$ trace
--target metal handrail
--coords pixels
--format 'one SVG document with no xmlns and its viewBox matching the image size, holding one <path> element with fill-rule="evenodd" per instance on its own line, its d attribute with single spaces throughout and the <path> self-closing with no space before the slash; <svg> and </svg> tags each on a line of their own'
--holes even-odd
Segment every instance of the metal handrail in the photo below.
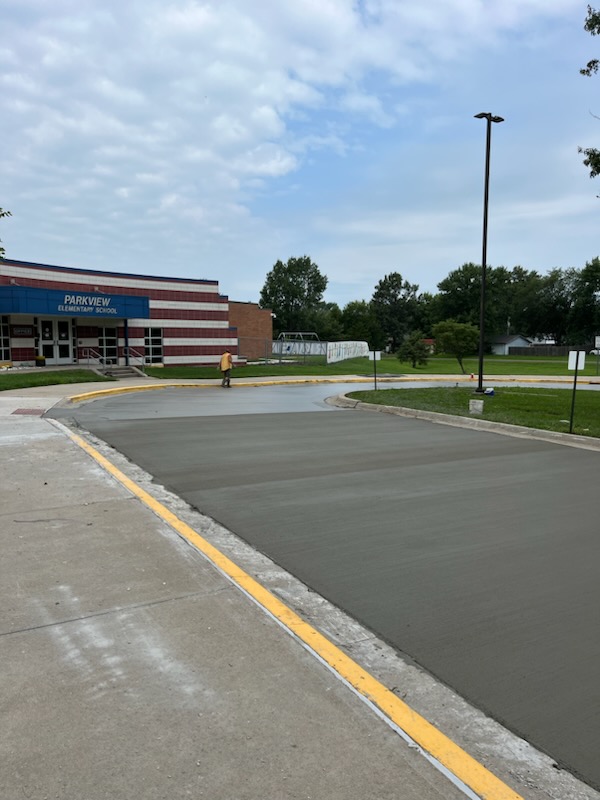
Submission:
<svg viewBox="0 0 600 800">
<path fill-rule="evenodd" d="M 139 360 L 139 369 L 145 373 L 146 357 L 145 355 L 134 348 L 130 346 L 124 346 L 123 351 L 124 355 L 128 358 L 133 358 Z"/>
<path fill-rule="evenodd" d="M 88 367 L 92 366 L 90 359 L 94 359 L 98 361 L 101 369 L 105 370 L 107 366 L 106 360 L 99 351 L 89 347 L 83 349 L 83 358 L 87 359 L 87 363 Z"/>
</svg>

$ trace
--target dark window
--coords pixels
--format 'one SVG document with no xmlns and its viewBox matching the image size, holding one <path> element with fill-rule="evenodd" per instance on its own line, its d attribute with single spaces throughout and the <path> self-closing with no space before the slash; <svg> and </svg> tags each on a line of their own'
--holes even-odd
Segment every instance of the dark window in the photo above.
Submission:
<svg viewBox="0 0 600 800">
<path fill-rule="evenodd" d="M 2 316 L 0 319 L 0 361 L 10 361 L 10 350 L 9 327 L 8 316 Z"/>
<path fill-rule="evenodd" d="M 145 328 L 145 357 L 146 363 L 163 363 L 163 343 L 162 328 Z"/>
<path fill-rule="evenodd" d="M 111 364 L 116 364 L 118 360 L 118 332 L 116 327 L 98 327 L 98 348 L 104 363 Z"/>
</svg>

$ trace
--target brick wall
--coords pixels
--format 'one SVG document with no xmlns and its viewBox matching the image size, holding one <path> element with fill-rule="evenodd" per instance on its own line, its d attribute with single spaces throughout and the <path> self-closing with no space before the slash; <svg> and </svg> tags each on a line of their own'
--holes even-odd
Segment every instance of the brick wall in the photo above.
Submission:
<svg viewBox="0 0 600 800">
<path fill-rule="evenodd" d="M 257 304 L 229 301 L 229 324 L 237 329 L 237 333 L 239 345 L 239 356 L 251 360 L 263 358 L 271 352 L 271 346 L 273 335 L 273 323 L 270 309 L 260 309 Z"/>
</svg>

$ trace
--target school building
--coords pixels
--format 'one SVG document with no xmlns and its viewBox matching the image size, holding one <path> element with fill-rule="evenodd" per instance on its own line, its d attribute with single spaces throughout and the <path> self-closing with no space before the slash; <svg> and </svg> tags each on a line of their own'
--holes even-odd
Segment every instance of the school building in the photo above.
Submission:
<svg viewBox="0 0 600 800">
<path fill-rule="evenodd" d="M 123 365 L 162 364 L 166 366 L 183 365 L 216 365 L 225 347 L 229 349 L 238 363 L 251 355 L 239 352 L 238 343 L 241 331 L 232 323 L 230 302 L 227 296 L 220 294 L 217 281 L 138 275 L 70 268 L 5 259 L 0 261 L 0 362 L 32 367 L 43 358 L 47 365 Z M 233 316 L 253 334 L 258 330 L 266 337 L 272 337 L 272 321 L 270 312 L 248 302 L 244 305 L 243 313 L 234 312 Z"/>
</svg>

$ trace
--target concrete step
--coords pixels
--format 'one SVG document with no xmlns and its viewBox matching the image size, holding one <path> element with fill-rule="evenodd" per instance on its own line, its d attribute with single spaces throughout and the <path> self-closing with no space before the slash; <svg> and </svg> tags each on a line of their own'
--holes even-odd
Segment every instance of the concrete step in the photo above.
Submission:
<svg viewBox="0 0 600 800">
<path fill-rule="evenodd" d="M 113 377 L 118 379 L 144 376 L 144 373 L 136 367 L 122 365 L 124 366 L 109 366 L 104 370 L 104 374 L 110 377 Z"/>
</svg>

